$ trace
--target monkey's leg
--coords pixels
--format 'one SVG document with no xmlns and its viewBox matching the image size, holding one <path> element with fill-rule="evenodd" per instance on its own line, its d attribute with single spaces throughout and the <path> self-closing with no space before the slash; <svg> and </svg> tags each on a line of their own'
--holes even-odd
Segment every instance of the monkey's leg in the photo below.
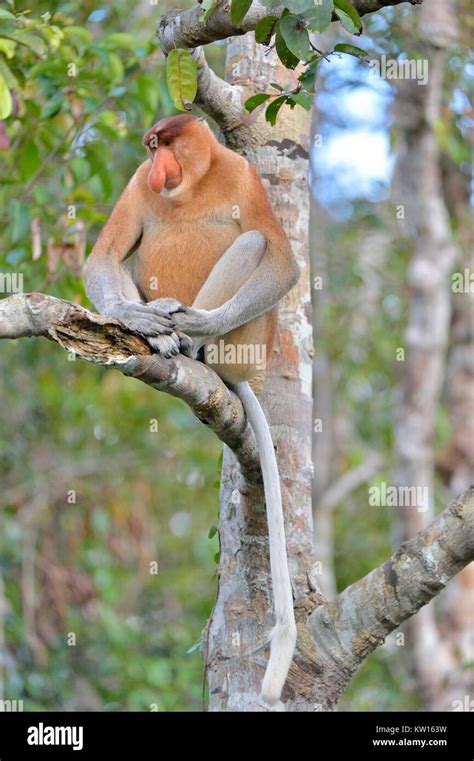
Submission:
<svg viewBox="0 0 474 761">
<path fill-rule="evenodd" d="M 261 262 L 266 246 L 265 238 L 260 232 L 251 230 L 240 235 L 215 264 L 208 277 L 197 295 L 193 304 L 193 308 L 212 309 L 220 306 L 231 298 L 249 278 Z"/>
<path fill-rule="evenodd" d="M 265 251 L 266 243 L 264 236 L 257 231 L 251 231 L 241 234 L 221 257 L 215 265 L 197 295 L 190 309 L 212 310 L 219 307 L 231 298 L 251 276 L 260 263 Z M 216 337 L 216 333 L 204 333 L 197 335 L 193 332 L 194 355 L 198 352 L 200 348 Z M 179 327 L 186 333 L 185 327 Z M 221 330 L 222 335 L 226 330 Z"/>
<path fill-rule="evenodd" d="M 236 328 L 226 331 L 223 325 L 219 334 L 196 336 L 194 340 L 195 352 L 205 345 L 205 360 L 226 382 L 236 383 L 260 377 L 260 386 L 263 385 L 267 360 L 271 352 L 276 331 L 277 319 L 276 310 L 272 310 Z M 193 307 L 212 310 L 226 302 L 246 283 L 260 263 L 265 252 L 266 242 L 260 233 L 251 231 L 240 236 L 224 254 L 214 267 L 194 301 Z"/>
</svg>

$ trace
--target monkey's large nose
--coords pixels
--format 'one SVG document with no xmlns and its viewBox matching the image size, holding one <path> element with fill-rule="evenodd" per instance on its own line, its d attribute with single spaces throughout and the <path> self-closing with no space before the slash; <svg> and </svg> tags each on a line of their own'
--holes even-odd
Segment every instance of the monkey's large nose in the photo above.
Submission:
<svg viewBox="0 0 474 761">
<path fill-rule="evenodd" d="M 151 191 L 155 193 L 161 193 L 165 183 L 166 179 L 166 174 L 164 168 L 161 163 L 157 162 L 155 153 L 155 157 L 148 178 L 148 184 Z"/>
<path fill-rule="evenodd" d="M 148 178 L 148 184 L 151 191 L 160 194 L 165 186 L 176 187 L 181 180 L 181 168 L 176 160 L 172 151 L 164 147 L 159 147 L 154 154 L 152 166 Z"/>
</svg>

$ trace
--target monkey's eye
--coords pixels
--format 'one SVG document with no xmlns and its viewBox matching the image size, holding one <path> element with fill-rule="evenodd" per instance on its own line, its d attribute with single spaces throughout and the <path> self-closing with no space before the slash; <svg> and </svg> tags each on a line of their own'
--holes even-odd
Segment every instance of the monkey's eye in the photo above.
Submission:
<svg viewBox="0 0 474 761">
<path fill-rule="evenodd" d="M 163 140 L 162 144 L 163 146 L 168 147 L 170 146 L 172 141 L 168 139 L 169 140 Z"/>
</svg>

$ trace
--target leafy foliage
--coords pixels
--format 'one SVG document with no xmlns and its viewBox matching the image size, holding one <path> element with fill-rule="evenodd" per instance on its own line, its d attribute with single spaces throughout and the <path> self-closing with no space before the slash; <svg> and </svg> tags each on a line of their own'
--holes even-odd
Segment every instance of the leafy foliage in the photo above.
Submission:
<svg viewBox="0 0 474 761">
<path fill-rule="evenodd" d="M 259 21 L 255 30 L 255 38 L 258 43 L 269 45 L 273 43 L 279 58 L 286 68 L 293 70 L 301 63 L 306 67 L 298 78 L 299 84 L 295 89 L 280 94 L 260 93 L 249 98 L 245 105 L 249 112 L 270 100 L 265 112 L 266 120 L 273 125 L 282 106 L 286 104 L 293 108 L 298 104 L 307 110 L 311 109 L 316 78 L 322 61 L 334 53 L 353 55 L 365 61 L 366 52 L 351 44 L 342 43 L 335 46 L 334 50 L 318 51 L 311 40 L 310 33 L 323 33 L 335 17 L 350 34 L 362 34 L 362 22 L 356 8 L 347 0 L 287 0 L 281 16 L 269 14 Z M 196 92 L 197 66 L 194 60 L 190 58 L 185 70 L 180 73 L 177 63 L 180 51 L 171 51 L 172 61 L 168 66 L 173 72 L 171 95 L 176 107 L 184 111 L 187 101 L 192 101 L 191 92 Z M 252 5 L 251 0 L 232 0 L 230 12 L 232 23 L 238 28 Z M 203 20 L 207 20 L 219 5 L 212 0 L 205 0 L 201 4 Z M 261 4 L 270 9 L 280 7 L 280 0 L 261 0 Z M 188 87 L 186 97 L 180 91 Z"/>
<path fill-rule="evenodd" d="M 201 633 L 212 606 L 217 538 L 208 538 L 209 529 L 216 521 L 218 494 L 212 487 L 219 445 L 181 403 L 129 380 L 78 362 L 68 362 L 65 354 L 47 342 L 0 342 L 0 368 L 2 407 L 0 430 L 0 569 L 6 593 L 4 695 L 24 700 L 25 709 L 144 710 L 201 710 L 202 664 L 200 653 L 186 654 Z M 4 276 L 23 277 L 25 291 L 39 290 L 86 305 L 80 271 L 85 257 L 124 186 L 145 155 L 142 144 L 143 131 L 159 117 L 173 112 L 163 64 L 157 61 L 148 8 L 141 17 L 133 0 L 108 5 L 99 13 L 94 0 L 29 1 L 30 13 L 18 11 L 13 3 L 0 8 L 0 64 L 3 112 L 0 124 L 0 270 Z M 35 590 L 32 598 L 21 582 L 29 561 Z M 12 100 L 10 114 L 6 112 L 5 85 Z M 158 420 L 158 433 L 150 433 L 150 417 Z M 77 502 L 69 504 L 67 494 L 73 489 Z M 159 573 L 152 574 L 149 567 L 156 559 Z M 28 521 L 29 505 L 39 506 Z M 75 634 L 75 646 L 68 643 L 68 633 Z"/>
<path fill-rule="evenodd" d="M 1 239 L 6 261 L 21 272 L 32 250 L 32 225 L 39 224 L 41 241 L 48 241 L 48 265 L 45 277 L 53 280 L 59 263 L 76 258 L 76 270 L 83 254 L 76 239 L 83 229 L 104 222 L 118 188 L 123 187 L 129 178 L 117 156 L 124 158 L 126 167 L 145 158 L 140 145 L 144 127 L 155 120 L 157 109 L 169 113 L 172 104 L 164 81 L 155 75 L 156 63 L 152 64 L 155 47 L 149 35 L 125 31 L 95 35 L 91 23 L 80 26 L 78 14 L 72 20 L 65 13 L 34 15 L 13 11 L 0 15 L 0 106 L 4 120 L 0 125 L 0 171 L 5 180 L 0 189 L 0 222 L 3 228 Z M 114 165 L 114 177 L 109 170 Z"/>
<path fill-rule="evenodd" d="M 346 30 L 353 34 L 360 34 L 362 30 L 362 22 L 356 9 L 346 0 L 322 0 L 318 3 L 311 0 L 291 0 L 286 6 L 280 18 L 270 15 L 260 21 L 255 30 L 256 41 L 269 46 L 273 37 L 276 52 L 281 61 L 288 69 L 293 70 L 300 64 L 304 65 L 304 70 L 298 77 L 298 86 L 281 94 L 265 93 L 250 97 L 245 103 L 247 110 L 251 111 L 270 99 L 265 111 L 266 120 L 274 126 L 279 111 L 284 104 L 289 105 L 292 109 L 297 104 L 308 110 L 312 107 L 312 95 L 315 90 L 315 83 L 322 61 L 334 54 L 348 54 L 364 60 L 367 56 L 365 51 L 351 44 L 345 43 L 336 44 L 333 50 L 318 51 L 312 41 L 311 34 L 324 32 L 336 15 Z M 271 8 L 280 5 L 276 0 L 265 0 L 262 4 Z"/>
</svg>

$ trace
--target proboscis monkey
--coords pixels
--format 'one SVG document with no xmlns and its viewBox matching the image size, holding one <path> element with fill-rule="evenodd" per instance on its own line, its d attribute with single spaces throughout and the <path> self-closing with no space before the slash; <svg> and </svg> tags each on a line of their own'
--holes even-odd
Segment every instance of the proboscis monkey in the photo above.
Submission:
<svg viewBox="0 0 474 761">
<path fill-rule="evenodd" d="M 270 357 L 277 325 L 277 304 L 298 280 L 299 270 L 284 231 L 275 218 L 260 180 L 251 165 L 241 156 L 219 144 L 204 121 L 188 114 L 162 119 L 143 136 L 149 158 L 137 170 L 118 201 L 87 262 L 85 276 L 88 296 L 102 314 L 117 318 L 131 330 L 146 336 L 153 349 L 166 356 L 182 352 L 204 358 L 239 396 L 257 441 L 261 460 L 268 522 L 271 567 L 276 623 L 271 635 L 270 656 L 263 682 L 261 695 L 270 706 L 278 704 L 295 648 L 296 636 L 292 591 L 288 568 L 279 475 L 270 431 L 264 413 L 248 383 L 262 368 L 256 359 L 258 346 Z"/>
</svg>

